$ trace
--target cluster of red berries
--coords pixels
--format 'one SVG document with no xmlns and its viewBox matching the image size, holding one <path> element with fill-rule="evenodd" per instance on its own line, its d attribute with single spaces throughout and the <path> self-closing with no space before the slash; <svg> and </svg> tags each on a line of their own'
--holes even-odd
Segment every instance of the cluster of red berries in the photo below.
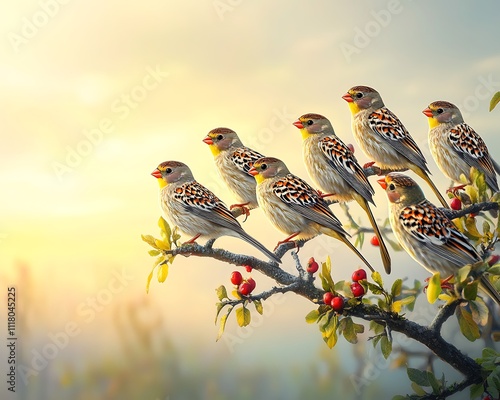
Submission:
<svg viewBox="0 0 500 400">
<path fill-rule="evenodd" d="M 359 269 L 354 271 L 352 275 L 352 279 L 351 290 L 354 297 L 362 297 L 365 293 L 363 286 L 358 282 L 361 280 L 366 280 L 367 276 L 365 269 Z M 342 296 L 335 294 L 331 292 L 326 292 L 323 296 L 323 300 L 324 304 L 331 306 L 334 311 L 339 312 L 343 310 L 345 304 L 345 300 Z"/>
<path fill-rule="evenodd" d="M 237 291 L 242 295 L 246 296 L 250 295 L 255 288 L 256 287 L 256 283 L 254 279 L 250 277 L 244 280 L 242 274 L 238 271 L 233 271 L 231 275 L 231 282 L 237 287 Z M 247 266 L 246 268 L 249 273 L 251 271 L 251 267 Z"/>
</svg>

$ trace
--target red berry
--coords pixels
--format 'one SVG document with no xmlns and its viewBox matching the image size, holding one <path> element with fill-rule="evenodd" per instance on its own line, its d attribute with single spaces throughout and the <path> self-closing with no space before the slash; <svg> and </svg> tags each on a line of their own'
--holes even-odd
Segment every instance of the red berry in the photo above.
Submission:
<svg viewBox="0 0 500 400">
<path fill-rule="evenodd" d="M 250 283 L 246 282 L 244 282 L 240 284 L 238 289 L 239 293 L 245 296 L 247 296 L 252 292 Z"/>
<path fill-rule="evenodd" d="M 370 240 L 370 243 L 374 246 L 380 246 L 380 244 L 379 240 L 377 236 L 373 236 Z"/>
<path fill-rule="evenodd" d="M 363 269 L 359 269 L 355 271 L 354 271 L 352 275 L 352 281 L 354 282 L 358 282 L 359 280 L 363 280 L 367 278 L 367 274 L 365 270 Z"/>
<path fill-rule="evenodd" d="M 318 263 L 315 261 L 314 257 L 312 257 L 308 260 L 307 267 L 307 272 L 310 273 L 316 273 L 319 267 Z"/>
<path fill-rule="evenodd" d="M 238 271 L 233 271 L 230 278 L 232 283 L 237 286 L 241 284 L 243 280 L 243 278 L 240 272 Z"/>
<path fill-rule="evenodd" d="M 354 297 L 360 297 L 364 295 L 365 293 L 363 286 L 356 282 L 355 282 L 351 284 L 351 290 L 353 294 Z"/>
<path fill-rule="evenodd" d="M 330 305 L 332 300 L 334 297 L 333 293 L 331 292 L 325 292 L 323 296 L 323 300 L 326 305 Z"/>
<path fill-rule="evenodd" d="M 488 262 L 489 266 L 492 266 L 497 263 L 500 259 L 500 255 L 499 255 L 496 254 L 492 255 Z"/>
<path fill-rule="evenodd" d="M 353 144 L 349 143 L 348 145 L 347 143 L 347 146 L 354 155 L 355 150 Z"/>
<path fill-rule="evenodd" d="M 451 200 L 450 205 L 451 209 L 456 211 L 461 210 L 462 206 L 462 201 L 458 198 L 456 197 Z"/>
<path fill-rule="evenodd" d="M 254 279 L 250 277 L 250 278 L 247 279 L 247 282 L 250 286 L 250 292 L 251 292 L 255 289 L 256 285 L 256 283 Z"/>
<path fill-rule="evenodd" d="M 342 311 L 344 306 L 344 302 L 343 298 L 339 296 L 334 296 L 336 297 L 333 297 L 330 304 L 333 309 L 333 310 L 338 312 Z"/>
<path fill-rule="evenodd" d="M 247 265 L 246 264 L 245 268 L 248 273 L 252 272 L 252 267 Z"/>
</svg>

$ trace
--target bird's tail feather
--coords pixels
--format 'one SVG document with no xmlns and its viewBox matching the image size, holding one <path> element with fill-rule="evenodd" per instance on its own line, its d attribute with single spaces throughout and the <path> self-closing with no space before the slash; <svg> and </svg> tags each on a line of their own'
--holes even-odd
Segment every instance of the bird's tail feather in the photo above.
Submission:
<svg viewBox="0 0 500 400">
<path fill-rule="evenodd" d="M 351 242 L 343 235 L 334 230 L 329 228 L 321 229 L 322 233 L 323 233 L 335 238 L 341 241 L 347 245 L 365 264 L 372 272 L 375 272 L 374 268 L 371 265 L 365 258 Z"/>
<path fill-rule="evenodd" d="M 436 196 L 439 200 L 443 206 L 445 208 L 449 208 L 449 206 L 447 202 L 441 194 L 437 188 L 432 181 L 427 172 L 422 169 L 418 167 L 413 168 L 412 169 L 416 174 L 427 182 L 433 191 Z"/>
<path fill-rule="evenodd" d="M 500 293 L 496 290 L 488 279 L 488 277 L 483 275 L 480 280 L 480 285 L 481 287 L 488 295 L 490 297 L 500 306 Z"/>
<path fill-rule="evenodd" d="M 242 230 L 243 231 L 239 232 L 241 238 L 253 246 L 264 254 L 272 260 L 278 263 L 281 263 L 281 261 L 277 256 L 258 241 L 249 235 L 244 231 Z"/>
<path fill-rule="evenodd" d="M 391 259 L 388 250 L 384 241 L 381 233 L 376 221 L 368 203 L 365 199 L 359 196 L 358 202 L 368 215 L 371 224 L 374 230 L 375 234 L 379 241 L 380 247 L 380 252 L 386 274 L 391 274 Z"/>
</svg>

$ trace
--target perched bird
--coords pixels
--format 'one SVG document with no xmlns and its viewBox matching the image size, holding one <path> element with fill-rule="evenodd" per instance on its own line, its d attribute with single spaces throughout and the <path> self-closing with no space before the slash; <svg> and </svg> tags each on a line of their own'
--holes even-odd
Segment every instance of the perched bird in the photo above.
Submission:
<svg viewBox="0 0 500 400">
<path fill-rule="evenodd" d="M 460 175 L 464 174 L 469 179 L 470 168 L 473 167 L 484 172 L 487 185 L 496 193 L 499 189 L 496 173 L 500 173 L 500 167 L 490 156 L 486 145 L 480 136 L 464 121 L 460 111 L 455 105 L 445 101 L 437 101 L 430 104 L 422 113 L 428 117 L 429 129 L 428 136 L 431 153 L 436 163 L 445 176 L 456 182 L 460 182 Z"/>
<path fill-rule="evenodd" d="M 446 201 L 429 177 L 430 173 L 424 156 L 414 140 L 396 115 L 391 112 L 384 104 L 380 94 L 372 88 L 364 86 L 354 86 L 342 98 L 348 102 L 352 115 L 352 131 L 356 141 L 366 155 L 374 160 L 381 169 L 398 170 L 410 169 L 428 183 L 439 200 L 444 207 L 449 207 Z"/>
<path fill-rule="evenodd" d="M 391 270 L 391 260 L 388 251 L 370 207 L 369 203 L 374 204 L 373 199 L 374 191 L 365 174 L 363 169 L 358 163 L 352 151 L 337 137 L 329 120 L 320 114 L 309 113 L 301 116 L 292 124 L 301 130 L 303 141 L 303 157 L 309 175 L 316 186 L 326 193 L 331 194 L 333 198 L 339 201 L 346 201 L 355 200 L 367 214 L 380 244 L 380 251 L 385 271 L 389 274 Z"/>
<path fill-rule="evenodd" d="M 213 193 L 195 180 L 189 167 L 181 162 L 173 161 L 167 161 L 160 164 L 151 174 L 158 179 L 160 187 L 160 204 L 165 217 L 178 227 L 183 232 L 193 237 L 186 243 L 192 243 L 200 237 L 214 239 L 223 236 L 231 236 L 241 238 L 255 247 L 273 261 L 280 262 L 276 255 L 267 249 L 259 242 L 246 233 L 238 222 L 220 199 L 216 197 Z"/>
<path fill-rule="evenodd" d="M 233 130 L 221 127 L 211 130 L 203 140 L 209 147 L 213 155 L 219 174 L 229 189 L 237 200 L 239 204 L 230 205 L 230 209 L 237 208 L 241 208 L 243 213 L 248 216 L 251 209 L 258 207 L 255 188 L 256 184 L 255 180 L 248 172 L 252 166 L 254 161 L 265 156 L 257 152 L 244 146 L 237 135 Z"/>
<path fill-rule="evenodd" d="M 275 227 L 289 236 L 284 240 L 279 242 L 278 246 L 284 242 L 309 239 L 322 233 L 335 238 L 343 242 L 373 271 L 375 271 L 369 263 L 349 241 L 341 223 L 333 213 L 318 192 L 304 181 L 291 173 L 282 161 L 271 157 L 265 157 L 256 161 L 250 171 L 257 181 L 257 199 L 260 207 Z"/>
<path fill-rule="evenodd" d="M 439 272 L 441 276 L 451 276 L 460 268 L 468 264 L 472 264 L 482 260 L 480 255 L 464 234 L 460 232 L 441 210 L 427 200 L 421 189 L 413 179 L 401 173 L 391 172 L 387 176 L 377 181 L 386 192 L 389 200 L 390 221 L 392 229 L 401 246 L 405 249 L 407 253 L 431 273 Z M 500 305 L 500 294 L 483 274 L 480 281 L 482 288 Z"/>
</svg>

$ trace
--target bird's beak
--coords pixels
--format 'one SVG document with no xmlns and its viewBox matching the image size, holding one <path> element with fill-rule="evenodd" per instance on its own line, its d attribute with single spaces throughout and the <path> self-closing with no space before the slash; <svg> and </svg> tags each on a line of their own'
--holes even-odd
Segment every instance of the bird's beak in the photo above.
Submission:
<svg viewBox="0 0 500 400">
<path fill-rule="evenodd" d="M 205 143 L 208 145 L 213 145 L 213 141 L 211 137 L 208 136 L 204 138 L 203 141 Z"/>
<path fill-rule="evenodd" d="M 343 95 L 342 98 L 349 103 L 353 102 L 354 101 L 352 97 L 349 93 L 347 93 Z"/>
<path fill-rule="evenodd" d="M 376 181 L 378 182 L 381 187 L 385 190 L 387 189 L 387 184 L 385 180 L 385 177 L 382 178 Z"/>
<path fill-rule="evenodd" d="M 433 114 L 431 110 L 429 109 L 431 108 L 427 108 L 423 110 L 422 113 L 428 117 L 430 118 L 433 117 Z"/>
<path fill-rule="evenodd" d="M 161 172 L 157 169 L 156 169 L 150 174 L 154 177 L 158 179 L 161 179 L 162 177 Z"/>
<path fill-rule="evenodd" d="M 297 121 L 293 122 L 293 125 L 299 129 L 303 129 L 304 127 L 301 121 L 300 120 L 295 120 Z"/>
<path fill-rule="evenodd" d="M 251 167 L 251 169 L 247 172 L 251 175 L 254 176 L 258 175 L 259 172 L 254 168 L 256 167 Z"/>
</svg>

